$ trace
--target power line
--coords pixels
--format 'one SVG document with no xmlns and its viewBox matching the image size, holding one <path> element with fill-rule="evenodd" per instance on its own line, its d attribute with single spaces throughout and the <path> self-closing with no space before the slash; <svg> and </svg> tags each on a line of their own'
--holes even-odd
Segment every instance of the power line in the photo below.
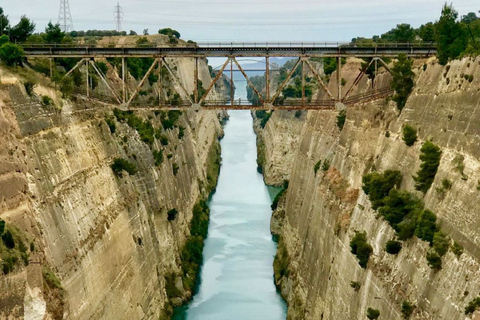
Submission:
<svg viewBox="0 0 480 320">
<path fill-rule="evenodd" d="M 68 33 L 66 32 L 73 31 L 73 22 L 70 9 L 69 2 L 68 0 L 61 0 L 60 3 L 59 15 L 58 22 L 63 32 Z"/>
<path fill-rule="evenodd" d="M 121 7 L 118 2 L 117 5 L 115 8 L 114 15 L 115 13 L 116 30 L 119 32 L 123 31 L 122 30 L 123 12 L 122 7 Z"/>
</svg>

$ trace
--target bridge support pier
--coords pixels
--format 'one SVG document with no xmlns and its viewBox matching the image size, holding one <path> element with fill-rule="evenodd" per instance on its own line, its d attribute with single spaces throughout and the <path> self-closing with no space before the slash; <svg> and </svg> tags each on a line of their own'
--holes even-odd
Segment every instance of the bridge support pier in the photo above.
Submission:
<svg viewBox="0 0 480 320">
<path fill-rule="evenodd" d="M 270 103 L 270 69 L 269 60 L 269 56 L 266 56 L 266 102 L 269 103 Z"/>
<path fill-rule="evenodd" d="M 341 79 L 342 81 L 341 73 L 341 69 L 342 67 L 341 56 L 337 57 L 337 75 L 338 93 L 337 100 L 340 101 L 342 100 L 342 88 Z"/>
<path fill-rule="evenodd" d="M 88 59 L 85 59 L 86 73 L 86 90 L 87 98 L 91 97 L 90 96 L 89 92 L 90 88 L 89 73 L 89 66 Z"/>
</svg>

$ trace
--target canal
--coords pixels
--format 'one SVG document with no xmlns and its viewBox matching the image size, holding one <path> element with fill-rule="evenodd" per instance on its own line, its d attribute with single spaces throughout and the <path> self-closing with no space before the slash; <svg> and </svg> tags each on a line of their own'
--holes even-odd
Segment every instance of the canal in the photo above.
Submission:
<svg viewBox="0 0 480 320">
<path fill-rule="evenodd" d="M 270 207 L 272 199 L 278 191 L 265 185 L 261 174 L 257 173 L 256 154 L 256 140 L 250 111 L 229 111 L 230 118 L 225 127 L 225 138 L 221 141 L 222 153 L 222 163 L 216 192 L 208 203 L 211 210 L 209 230 L 204 249 L 204 262 L 200 271 L 199 286 L 191 302 L 175 310 L 172 320 L 266 320 L 286 320 L 286 304 L 275 288 L 273 277 L 273 263 L 276 247 L 269 230 L 271 211 Z M 246 82 L 235 78 L 236 98 L 246 99 Z"/>
</svg>

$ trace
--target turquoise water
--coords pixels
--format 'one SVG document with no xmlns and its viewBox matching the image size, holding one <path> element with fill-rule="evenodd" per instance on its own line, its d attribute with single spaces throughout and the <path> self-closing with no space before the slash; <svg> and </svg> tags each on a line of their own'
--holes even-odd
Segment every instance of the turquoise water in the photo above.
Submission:
<svg viewBox="0 0 480 320">
<path fill-rule="evenodd" d="M 271 211 L 270 207 L 272 199 L 278 191 L 265 185 L 261 174 L 256 171 L 256 139 L 252 126 L 252 118 L 249 111 L 229 111 L 230 118 L 225 127 L 225 138 L 221 141 L 222 151 L 222 164 L 217 189 L 209 204 L 211 211 L 209 231 L 204 250 L 204 262 L 201 270 L 198 291 L 189 304 L 176 309 L 172 319 L 177 320 L 266 320 L 286 319 L 286 305 L 274 286 L 273 275 L 273 263 L 276 247 L 269 230 Z M 245 84 L 236 82 L 236 97 L 242 96 Z"/>
</svg>

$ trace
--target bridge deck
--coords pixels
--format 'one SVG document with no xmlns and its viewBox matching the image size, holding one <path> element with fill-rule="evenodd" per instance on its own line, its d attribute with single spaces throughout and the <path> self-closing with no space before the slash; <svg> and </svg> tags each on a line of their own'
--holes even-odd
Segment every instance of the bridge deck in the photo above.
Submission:
<svg viewBox="0 0 480 320">
<path fill-rule="evenodd" d="M 80 58 L 135 57 L 249 57 L 346 57 L 354 56 L 359 57 L 395 57 L 402 53 L 406 54 L 411 57 L 426 57 L 436 53 L 435 45 L 431 44 L 386 44 L 375 46 L 357 46 L 350 44 L 312 43 L 306 44 L 299 43 L 263 44 L 255 44 L 251 43 L 243 44 L 226 44 L 218 43 L 216 44 L 188 45 L 167 46 L 163 45 L 155 46 L 117 47 L 83 46 L 41 45 L 27 45 L 23 47 L 27 57 L 59 58 L 72 57 Z"/>
</svg>

